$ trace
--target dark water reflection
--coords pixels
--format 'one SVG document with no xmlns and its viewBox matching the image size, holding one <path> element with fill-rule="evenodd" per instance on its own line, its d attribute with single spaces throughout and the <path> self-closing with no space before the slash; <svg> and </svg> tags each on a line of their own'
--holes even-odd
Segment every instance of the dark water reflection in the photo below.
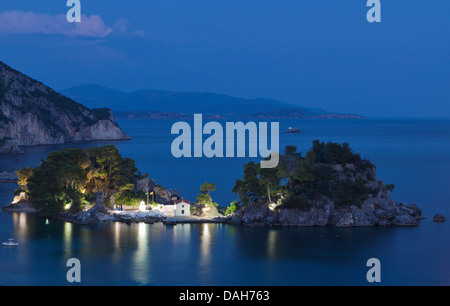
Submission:
<svg viewBox="0 0 450 306">
<path fill-rule="evenodd" d="M 14 236 L 21 244 L 17 249 L 0 248 L 0 285 L 17 284 L 66 285 L 66 260 L 74 256 L 82 261 L 82 284 L 92 284 L 225 285 L 292 285 L 313 284 L 333 285 L 366 284 L 366 261 L 374 256 L 382 262 L 382 285 L 450 285 L 450 222 L 438 224 L 432 221 L 433 215 L 439 212 L 450 218 L 450 194 L 449 183 L 450 163 L 450 120 L 288 120 L 280 122 L 280 130 L 292 126 L 301 128 L 302 134 L 281 134 L 280 147 L 295 143 L 303 153 L 310 148 L 312 139 L 350 142 L 350 146 L 377 165 L 378 177 L 396 186 L 393 196 L 395 200 L 418 204 L 427 218 L 418 228 L 367 228 L 347 229 L 325 228 L 250 228 L 215 224 L 174 226 L 112 223 L 83 226 L 54 221 L 45 226 L 45 220 L 32 215 L 0 213 L 0 241 Z M 121 127 L 132 137 L 132 141 L 114 143 L 123 155 L 135 159 L 138 167 L 167 188 L 178 187 L 186 199 L 195 199 L 200 185 L 207 181 L 216 182 L 217 189 L 214 193 L 214 200 L 225 206 L 236 197 L 230 192 L 236 179 L 242 176 L 242 165 L 250 159 L 176 159 L 170 153 L 171 138 L 170 129 L 173 122 L 161 120 L 120 120 Z M 52 151 L 67 147 L 89 147 L 106 143 L 84 143 L 28 148 L 25 155 L 14 157 L 0 156 L 0 170 L 12 171 L 24 166 L 35 166 Z M 10 202 L 15 185 L 0 183 L 0 206 Z"/>
<path fill-rule="evenodd" d="M 180 224 L 175 226 L 136 224 L 109 223 L 84 226 L 52 220 L 46 225 L 45 219 L 23 213 L 2 213 L 0 231 L 3 237 L 12 236 L 22 244 L 16 249 L 0 249 L 0 285 L 54 285 L 66 285 L 66 260 L 73 257 L 80 258 L 82 265 L 82 284 L 89 285 L 114 284 L 131 285 L 135 284 L 180 285 L 218 285 L 241 284 L 253 285 L 352 284 L 365 284 L 366 264 L 367 258 L 376 257 L 381 259 L 383 267 L 382 284 L 450 284 L 450 268 L 448 262 L 449 244 L 434 245 L 420 233 L 427 231 L 436 231 L 441 233 L 446 225 L 429 223 L 420 228 L 407 229 L 401 228 L 359 228 L 353 229 L 319 228 L 252 228 L 215 224 Z M 448 235 L 440 238 L 448 239 Z"/>
</svg>

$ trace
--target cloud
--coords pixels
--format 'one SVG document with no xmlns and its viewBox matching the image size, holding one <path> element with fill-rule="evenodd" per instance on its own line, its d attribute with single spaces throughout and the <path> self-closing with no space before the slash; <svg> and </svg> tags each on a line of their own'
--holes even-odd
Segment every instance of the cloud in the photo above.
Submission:
<svg viewBox="0 0 450 306">
<path fill-rule="evenodd" d="M 128 20 L 126 19 L 118 19 L 115 24 L 114 29 L 115 30 L 121 33 L 126 33 L 128 32 L 128 28 L 130 24 Z"/>
<path fill-rule="evenodd" d="M 128 20 L 126 19 L 118 19 L 116 22 L 116 23 L 113 28 L 116 33 L 119 33 L 123 35 L 131 36 L 144 37 L 146 36 L 144 32 L 141 30 L 130 32 L 129 29 L 130 24 Z"/>
<path fill-rule="evenodd" d="M 62 14 L 53 16 L 46 14 L 42 14 L 29 11 L 28 12 L 20 11 L 6 11 L 4 12 L 0 12 L 0 35 L 13 34 L 46 34 L 63 35 L 85 37 L 93 37 L 102 38 L 107 36 L 112 33 L 114 29 L 105 24 L 102 18 L 97 15 L 89 15 L 91 16 L 82 15 L 81 23 L 69 23 L 66 18 L 66 15 Z"/>
</svg>

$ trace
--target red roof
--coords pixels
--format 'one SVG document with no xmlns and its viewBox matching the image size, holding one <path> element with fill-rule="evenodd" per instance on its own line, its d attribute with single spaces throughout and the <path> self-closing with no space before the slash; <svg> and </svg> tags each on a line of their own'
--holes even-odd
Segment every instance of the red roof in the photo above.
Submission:
<svg viewBox="0 0 450 306">
<path fill-rule="evenodd" d="M 184 203 L 191 204 L 191 202 L 187 200 L 183 199 L 178 199 L 180 200 L 177 200 L 173 203 L 178 204 L 184 202 Z"/>
</svg>

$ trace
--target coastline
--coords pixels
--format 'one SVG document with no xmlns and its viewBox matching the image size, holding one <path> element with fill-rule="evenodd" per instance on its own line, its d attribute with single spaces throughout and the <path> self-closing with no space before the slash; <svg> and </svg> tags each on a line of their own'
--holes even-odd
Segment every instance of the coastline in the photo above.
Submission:
<svg viewBox="0 0 450 306">
<path fill-rule="evenodd" d="M 334 226 L 339 228 L 354 227 L 390 226 L 409 227 L 419 226 L 419 221 L 423 218 L 421 209 L 415 204 L 398 203 L 391 198 L 389 185 L 382 181 L 375 180 L 368 182 L 379 191 L 376 195 L 371 195 L 365 200 L 359 204 L 351 202 L 344 205 L 337 203 L 326 197 L 317 197 L 308 208 L 303 207 L 284 207 L 281 201 L 274 203 L 263 201 L 242 207 L 230 215 L 217 214 L 184 216 L 176 216 L 173 211 L 168 212 L 160 208 L 149 210 L 109 210 L 105 205 L 103 192 L 96 193 L 96 200 L 89 209 L 76 213 L 72 213 L 67 210 L 61 212 L 53 217 L 65 221 L 80 224 L 89 224 L 103 222 L 144 223 L 150 224 L 158 222 L 162 222 L 167 225 L 172 225 L 180 223 L 224 223 L 241 225 L 253 227 L 277 226 L 288 227 L 315 227 Z M 14 201 L 2 208 L 2 211 L 19 212 L 29 212 L 40 213 L 34 209 L 32 201 L 25 199 L 25 195 L 15 197 Z M 147 182 L 137 181 L 137 190 L 148 184 L 148 177 Z M 162 202 L 158 202 L 160 207 Z"/>
<path fill-rule="evenodd" d="M 89 210 L 74 214 L 65 213 L 52 218 L 65 222 L 84 225 L 106 222 L 119 222 L 127 224 L 140 223 L 152 224 L 160 222 L 166 225 L 187 224 L 199 224 L 212 223 L 238 225 L 249 227 L 327 227 L 327 226 L 339 228 L 364 227 L 387 227 L 391 226 L 402 227 L 414 227 L 418 226 L 420 220 L 425 219 L 421 214 L 420 209 L 414 204 L 409 205 L 401 203 L 396 209 L 398 213 L 387 222 L 372 223 L 364 221 L 356 222 L 349 221 L 349 212 L 340 212 L 343 216 L 341 221 L 334 223 L 332 217 L 321 223 L 312 221 L 310 216 L 314 215 L 320 219 L 320 212 L 314 211 L 300 211 L 297 209 L 290 209 L 275 213 L 268 208 L 261 205 L 238 211 L 232 215 L 215 217 L 181 216 L 169 216 L 163 213 L 156 211 L 120 211 L 103 209 L 95 206 Z M 21 212 L 38 214 L 31 204 L 20 203 L 14 204 L 11 203 L 1 208 L 2 212 Z M 360 214 L 353 205 L 350 209 L 354 211 L 356 215 Z M 345 220 L 349 222 L 341 222 Z"/>
<path fill-rule="evenodd" d="M 228 223 L 231 217 L 205 217 L 191 216 L 187 217 L 183 216 L 167 216 L 167 215 L 152 211 L 127 211 L 105 210 L 91 214 L 91 212 L 87 211 L 76 214 L 71 214 L 67 213 L 59 216 L 53 217 L 51 219 L 61 220 L 61 221 L 84 225 L 103 222 L 119 222 L 128 224 L 137 223 L 142 223 L 151 224 L 161 222 L 167 225 L 190 223 Z M 19 212 L 38 214 L 31 204 L 20 203 L 14 204 L 10 203 L 0 209 L 4 212 L 16 213 Z M 87 218 L 78 218 L 83 215 L 87 215 Z"/>
<path fill-rule="evenodd" d="M 3 212 L 18 212 L 33 213 L 37 213 L 37 212 L 32 205 L 21 203 L 14 204 L 10 203 L 1 208 L 2 213 Z"/>
</svg>

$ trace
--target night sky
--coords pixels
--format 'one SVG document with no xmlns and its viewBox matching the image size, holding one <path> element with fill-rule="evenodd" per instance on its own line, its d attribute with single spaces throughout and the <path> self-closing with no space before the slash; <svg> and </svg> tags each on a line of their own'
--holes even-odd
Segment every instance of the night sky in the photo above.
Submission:
<svg viewBox="0 0 450 306">
<path fill-rule="evenodd" d="M 82 23 L 76 27 L 65 20 L 66 0 L 2 0 L 0 4 L 0 60 L 58 90 L 82 84 L 96 84 L 125 91 L 148 89 L 212 92 L 247 98 L 264 97 L 311 107 L 321 107 L 331 111 L 360 114 L 375 117 L 450 117 L 450 0 L 418 1 L 382 0 L 382 23 L 369 23 L 366 19 L 366 0 L 257 0 L 154 0 L 82 0 Z"/>
</svg>

